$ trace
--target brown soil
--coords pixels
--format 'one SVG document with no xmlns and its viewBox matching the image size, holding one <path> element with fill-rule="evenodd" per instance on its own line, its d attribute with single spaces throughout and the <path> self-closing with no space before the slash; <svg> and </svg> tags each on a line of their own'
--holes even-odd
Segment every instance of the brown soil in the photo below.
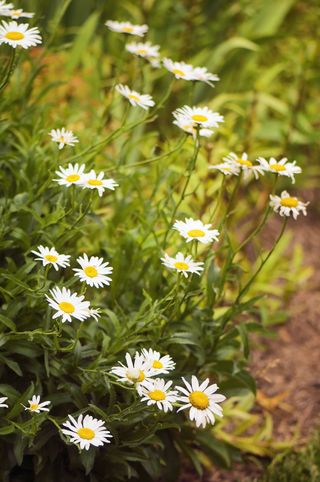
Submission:
<svg viewBox="0 0 320 482">
<path fill-rule="evenodd" d="M 305 260 L 303 265 L 312 267 L 314 271 L 312 277 L 293 295 L 288 304 L 289 320 L 283 325 L 275 329 L 277 334 L 276 338 L 258 338 L 252 341 L 257 347 L 253 349 L 251 363 L 251 371 L 257 382 L 258 391 L 257 402 L 257 409 L 262 408 L 271 412 L 274 420 L 274 439 L 281 441 L 287 440 L 298 433 L 298 443 L 303 443 L 314 428 L 320 425 L 320 384 L 318 368 L 319 364 L 320 328 L 320 254 L 319 250 L 320 226 L 316 217 L 310 215 L 303 219 L 301 215 L 296 222 L 290 222 L 290 228 L 294 231 L 295 241 L 303 246 Z M 251 482 L 262 473 L 266 461 L 258 461 L 249 457 L 245 463 L 236 465 L 229 471 L 215 468 L 201 479 L 193 473 L 184 474 L 179 482 L 193 482 L 202 480 L 204 482 Z M 270 236 L 279 231 L 279 227 L 277 222 L 270 227 Z"/>
</svg>

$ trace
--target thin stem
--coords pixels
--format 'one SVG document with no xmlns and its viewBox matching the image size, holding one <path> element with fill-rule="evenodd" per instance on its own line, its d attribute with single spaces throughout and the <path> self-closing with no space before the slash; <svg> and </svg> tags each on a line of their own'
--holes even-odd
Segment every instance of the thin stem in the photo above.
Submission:
<svg viewBox="0 0 320 482">
<path fill-rule="evenodd" d="M 9 60 L 7 66 L 6 71 L 4 75 L 4 78 L 1 84 L 0 85 L 0 91 L 4 89 L 8 83 L 11 75 L 13 72 L 14 68 L 14 64 L 16 52 L 17 51 L 13 48 L 12 47 Z"/>
</svg>

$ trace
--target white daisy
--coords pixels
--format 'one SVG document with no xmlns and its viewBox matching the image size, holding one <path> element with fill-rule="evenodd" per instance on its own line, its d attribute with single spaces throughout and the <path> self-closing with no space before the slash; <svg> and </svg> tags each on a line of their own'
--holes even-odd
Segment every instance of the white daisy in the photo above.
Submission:
<svg viewBox="0 0 320 482">
<path fill-rule="evenodd" d="M 89 311 L 89 317 L 91 317 L 95 319 L 95 321 L 98 321 L 98 317 L 99 319 L 101 315 L 100 314 L 100 310 L 99 308 L 97 309 L 90 308 Z"/>
<path fill-rule="evenodd" d="M 162 374 L 166 374 L 170 371 L 175 369 L 175 363 L 169 355 L 162 356 L 159 352 L 152 349 L 148 350 L 144 348 L 142 352 L 143 357 L 146 362 L 154 371 L 156 375 Z"/>
<path fill-rule="evenodd" d="M 244 151 L 240 158 L 239 156 L 232 152 L 227 156 L 222 159 L 231 165 L 236 166 L 242 170 L 245 178 L 249 177 L 252 173 L 255 177 L 255 179 L 259 179 L 259 175 L 264 175 L 265 169 L 259 164 L 254 164 L 249 160 L 247 155 Z"/>
<path fill-rule="evenodd" d="M 174 225 L 173 229 L 177 230 L 183 238 L 185 238 L 188 242 L 196 240 L 204 244 L 210 243 L 214 241 L 219 241 L 219 231 L 215 229 L 214 230 L 210 230 L 211 224 L 203 224 L 201 220 L 194 220 L 191 218 L 186 218 L 185 222 L 177 220 Z"/>
<path fill-rule="evenodd" d="M 109 29 L 115 32 L 128 34 L 135 35 L 142 37 L 144 36 L 144 35 L 148 30 L 148 26 L 144 24 L 145 25 L 134 25 L 130 22 L 120 22 L 116 21 L 108 20 L 105 24 Z"/>
<path fill-rule="evenodd" d="M 8 398 L 9 397 L 0 397 L 0 408 L 8 408 L 8 405 L 4 403 Z"/>
<path fill-rule="evenodd" d="M 88 450 L 92 444 L 94 447 L 102 446 L 106 443 L 111 443 L 108 439 L 112 437 L 111 433 L 106 429 L 104 421 L 94 418 L 89 415 L 85 415 L 85 417 L 81 414 L 76 421 L 71 415 L 68 415 L 69 419 L 61 425 L 63 425 L 62 433 L 66 435 L 70 436 L 70 442 L 80 446 L 80 449 Z"/>
<path fill-rule="evenodd" d="M 87 254 L 83 254 L 83 256 L 78 257 L 77 260 L 81 267 L 81 269 L 76 268 L 72 270 L 76 273 L 75 276 L 79 277 L 80 281 L 86 283 L 90 286 L 93 286 L 99 288 L 105 285 L 110 285 L 111 278 L 108 275 L 112 273 L 113 269 L 108 262 L 104 262 L 103 258 L 100 258 L 95 256 L 91 256 L 89 260 Z"/>
<path fill-rule="evenodd" d="M 141 393 L 141 387 L 148 379 L 156 374 L 156 372 L 150 368 L 150 363 L 145 360 L 144 356 L 136 352 L 134 358 L 127 352 L 125 356 L 126 361 L 126 365 L 120 362 L 120 366 L 116 366 L 111 369 L 111 373 L 117 375 L 119 381 L 134 385 L 140 395 Z"/>
<path fill-rule="evenodd" d="M 173 122 L 173 123 L 186 132 L 189 133 L 193 135 L 193 137 L 197 137 L 197 130 L 196 126 L 192 123 L 190 123 L 190 118 L 189 118 L 185 116 L 178 116 Z M 204 128 L 200 128 L 199 131 L 199 136 L 202 137 L 207 137 L 207 138 L 212 136 L 214 132 L 210 129 Z"/>
<path fill-rule="evenodd" d="M 53 299 L 46 295 L 47 300 L 49 304 L 56 312 L 53 316 L 53 320 L 58 317 L 62 317 L 62 323 L 67 322 L 65 321 L 71 322 L 73 318 L 83 321 L 91 316 L 90 311 L 90 301 L 83 301 L 85 296 L 78 296 L 77 293 L 71 293 L 70 290 L 63 287 L 61 291 L 57 286 L 56 287 L 49 291 Z"/>
<path fill-rule="evenodd" d="M 171 405 L 177 401 L 178 392 L 174 390 L 169 390 L 173 382 L 171 381 L 167 382 L 163 379 L 156 378 L 158 379 L 146 381 L 141 388 L 141 401 L 147 401 L 147 405 L 152 405 L 156 404 L 158 409 L 167 412 L 173 410 L 173 405 Z"/>
<path fill-rule="evenodd" d="M 191 256 L 184 257 L 184 256 L 180 251 L 175 258 L 169 256 L 165 253 L 163 258 L 161 258 L 162 263 L 168 268 L 177 270 L 180 274 L 180 272 L 187 278 L 189 273 L 194 273 L 200 276 L 200 272 L 203 271 L 203 262 L 194 262 Z"/>
<path fill-rule="evenodd" d="M 64 168 L 61 166 L 59 166 L 60 171 L 56 171 L 56 174 L 61 178 L 59 179 L 53 179 L 53 181 L 58 182 L 59 185 L 63 185 L 67 187 L 68 187 L 74 184 L 81 184 L 83 177 L 85 166 L 84 164 L 81 165 L 77 164 L 73 165 L 69 162 L 68 167 L 69 168 Z"/>
<path fill-rule="evenodd" d="M 204 67 L 197 67 L 193 68 L 193 80 L 205 82 L 212 86 L 211 82 L 215 82 L 220 80 L 218 76 L 207 71 L 208 70 Z"/>
<path fill-rule="evenodd" d="M 166 69 L 170 72 L 174 74 L 177 79 L 193 80 L 193 66 L 189 64 L 187 64 L 183 62 L 175 62 L 168 58 L 164 58 L 163 60 L 163 64 Z"/>
<path fill-rule="evenodd" d="M 287 191 L 283 191 L 280 197 L 276 195 L 270 195 L 270 206 L 275 210 L 273 211 L 278 212 L 282 216 L 288 216 L 292 215 L 295 220 L 296 220 L 301 211 L 305 215 L 307 214 L 306 207 L 310 202 L 304 203 L 298 200 L 298 198 L 290 196 L 290 195 Z"/>
<path fill-rule="evenodd" d="M 141 94 L 135 91 L 130 89 L 128 86 L 120 84 L 119 84 L 115 86 L 116 90 L 122 95 L 127 98 L 132 106 L 139 106 L 146 110 L 150 107 L 154 106 L 156 104 L 155 103 L 150 95 Z"/>
<path fill-rule="evenodd" d="M 226 175 L 239 175 L 240 171 L 240 165 L 233 163 L 227 162 L 209 166 L 209 169 L 216 169 L 220 171 L 222 173 Z"/>
<path fill-rule="evenodd" d="M 38 28 L 29 28 L 29 24 L 19 24 L 15 21 L 7 22 L 3 20 L 0 26 L 0 45 L 3 43 L 9 44 L 13 48 L 20 46 L 25 49 L 42 43 L 42 39 Z"/>
<path fill-rule="evenodd" d="M 215 394 L 218 388 L 217 384 L 209 385 L 209 379 L 206 379 L 201 385 L 196 377 L 192 375 L 191 384 L 189 383 L 183 378 L 182 379 L 186 387 L 175 386 L 175 388 L 180 391 L 183 395 L 178 398 L 178 401 L 184 403 L 184 404 L 178 411 L 190 408 L 189 415 L 190 420 L 195 420 L 197 428 L 201 426 L 205 427 L 207 423 L 214 424 L 215 420 L 214 414 L 223 417 L 222 409 L 219 405 L 219 403 L 224 401 L 226 397 L 220 394 Z"/>
<path fill-rule="evenodd" d="M 83 188 L 93 189 L 97 189 L 100 197 L 101 197 L 106 189 L 114 190 L 118 185 L 113 179 L 103 179 L 105 173 L 101 172 L 97 175 L 95 171 L 91 170 L 88 174 L 84 174 L 80 184 L 81 184 Z"/>
<path fill-rule="evenodd" d="M 11 9 L 7 11 L 2 13 L 2 15 L 10 17 L 13 19 L 18 19 L 22 17 L 27 18 L 32 18 L 34 15 L 34 13 L 30 12 L 25 12 L 21 9 Z"/>
<path fill-rule="evenodd" d="M 132 43 L 126 45 L 126 50 L 135 55 L 148 59 L 158 58 L 160 54 L 159 53 L 159 48 L 161 48 L 157 45 L 153 45 L 149 42 L 141 43 L 132 42 Z"/>
<path fill-rule="evenodd" d="M 37 247 L 38 251 L 32 250 L 31 252 L 37 256 L 39 256 L 34 260 L 42 261 L 44 267 L 49 264 L 52 264 L 55 270 L 58 271 L 59 267 L 64 268 L 70 265 L 69 260 L 71 255 L 64 255 L 57 252 L 55 248 L 49 248 L 41 245 Z"/>
<path fill-rule="evenodd" d="M 74 135 L 72 131 L 67 130 L 64 128 L 61 129 L 52 129 L 49 134 L 51 137 L 53 142 L 55 142 L 59 144 L 59 150 L 63 149 L 65 145 L 72 146 L 72 147 L 77 143 L 80 141 Z"/>
<path fill-rule="evenodd" d="M 265 171 L 273 172 L 281 176 L 285 176 L 290 177 L 293 183 L 295 183 L 294 174 L 300 174 L 302 171 L 300 167 L 296 165 L 296 161 L 291 162 L 287 162 L 287 158 L 283 158 L 279 161 L 272 157 L 270 158 L 269 162 L 265 159 L 259 156 L 258 160 Z"/>
<path fill-rule="evenodd" d="M 32 399 L 30 400 L 28 400 L 29 406 L 27 407 L 24 406 L 25 410 L 36 413 L 40 413 L 42 411 L 49 411 L 48 407 L 47 409 L 46 407 L 51 403 L 50 401 L 40 402 L 40 396 L 33 395 Z"/>
<path fill-rule="evenodd" d="M 5 1 L 6 0 L 0 0 L 0 15 L 6 15 L 6 14 L 9 10 L 14 8 L 14 5 L 11 3 L 6 4 Z"/>
<path fill-rule="evenodd" d="M 218 127 L 224 120 L 223 116 L 216 112 L 211 111 L 208 107 L 192 107 L 185 105 L 184 107 L 180 108 L 173 112 L 173 116 L 177 119 L 182 116 L 186 118 L 190 124 L 198 126 L 205 128 Z"/>
</svg>

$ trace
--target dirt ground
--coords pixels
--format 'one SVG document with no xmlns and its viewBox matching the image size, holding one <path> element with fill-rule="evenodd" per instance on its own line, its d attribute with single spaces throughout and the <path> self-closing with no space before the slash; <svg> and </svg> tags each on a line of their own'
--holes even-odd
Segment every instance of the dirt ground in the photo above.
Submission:
<svg viewBox="0 0 320 482">
<path fill-rule="evenodd" d="M 320 387 L 319 370 L 320 336 L 320 255 L 319 245 L 320 235 L 320 224 L 316 213 L 311 213 L 305 219 L 301 215 L 296 222 L 290 220 L 290 227 L 293 231 L 296 242 L 303 246 L 305 259 L 304 264 L 312 267 L 314 271 L 312 277 L 290 298 L 288 309 L 290 316 L 286 323 L 276 328 L 277 338 L 260 338 L 252 341 L 258 347 L 253 349 L 250 365 L 251 372 L 257 381 L 258 393 L 257 404 L 266 409 L 268 404 L 274 420 L 274 437 L 280 441 L 287 439 L 299 430 L 299 443 L 303 443 L 314 428 L 320 425 Z M 243 464 L 238 464 L 229 471 L 213 468 L 212 472 L 204 475 L 203 482 L 250 482 L 262 473 L 265 461 L 256 462 L 251 457 Z M 193 473 L 189 472 L 183 475 L 180 482 L 195 482 L 201 479 Z M 271 231 L 277 232 L 279 228 L 276 224 L 270 227 Z"/>
</svg>

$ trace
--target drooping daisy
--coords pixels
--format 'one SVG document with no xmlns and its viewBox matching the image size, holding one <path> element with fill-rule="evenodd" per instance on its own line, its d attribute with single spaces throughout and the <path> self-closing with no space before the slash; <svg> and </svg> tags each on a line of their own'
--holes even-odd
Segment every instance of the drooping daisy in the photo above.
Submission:
<svg viewBox="0 0 320 482">
<path fill-rule="evenodd" d="M 305 203 L 298 200 L 298 198 L 290 196 L 290 195 L 287 191 L 283 191 L 280 197 L 276 195 L 270 195 L 270 206 L 277 212 L 282 216 L 288 216 L 292 215 L 295 220 L 296 220 L 301 211 L 305 215 L 307 215 L 306 207 L 310 202 Z"/>
<path fill-rule="evenodd" d="M 207 83 L 212 86 L 211 82 L 215 82 L 220 80 L 218 76 L 207 71 L 208 70 L 204 67 L 195 67 L 192 74 L 193 76 L 193 80 L 206 82 Z"/>
<path fill-rule="evenodd" d="M 64 128 L 61 129 L 52 129 L 49 134 L 51 137 L 53 142 L 55 142 L 59 144 L 58 146 L 60 150 L 64 148 L 65 145 L 72 146 L 72 147 L 77 143 L 80 141 L 74 136 L 73 132 Z"/>
<path fill-rule="evenodd" d="M 111 278 L 108 275 L 112 273 L 113 269 L 108 262 L 104 262 L 103 258 L 100 258 L 95 256 L 91 256 L 89 260 L 87 254 L 83 254 L 83 256 L 78 257 L 77 260 L 81 267 L 81 269 L 77 268 L 73 269 L 75 276 L 79 277 L 80 281 L 86 283 L 90 286 L 93 286 L 99 288 L 105 285 L 110 285 Z"/>
<path fill-rule="evenodd" d="M 242 170 L 245 178 L 246 178 L 253 174 L 255 179 L 259 179 L 259 175 L 264 175 L 265 169 L 259 164 L 255 164 L 248 159 L 248 155 L 244 152 L 241 156 L 237 156 L 235 153 L 231 152 L 228 156 L 224 157 L 223 160 L 231 165 L 236 166 Z"/>
<path fill-rule="evenodd" d="M 49 265 L 49 264 L 53 265 L 54 269 L 58 272 L 59 267 L 64 268 L 70 265 L 69 260 L 71 255 L 64 255 L 57 252 L 55 248 L 50 248 L 41 245 L 37 247 L 38 251 L 32 250 L 31 252 L 39 257 L 34 259 L 42 262 L 43 266 Z"/>
<path fill-rule="evenodd" d="M 240 171 L 240 166 L 237 164 L 235 164 L 228 162 L 218 164 L 209 166 L 209 169 L 216 169 L 220 171 L 222 173 L 229 176 L 232 175 L 239 175 Z"/>
<path fill-rule="evenodd" d="M 216 229 L 212 230 L 209 228 L 213 225 L 209 224 L 203 224 L 201 220 L 194 220 L 191 218 L 186 218 L 184 222 L 177 220 L 173 226 L 173 229 L 177 230 L 184 239 L 188 242 L 196 240 L 204 244 L 210 243 L 219 240 L 219 231 Z"/>
<path fill-rule="evenodd" d="M 56 171 L 56 174 L 61 178 L 59 179 L 53 179 L 53 181 L 58 182 L 59 185 L 63 185 L 67 187 L 68 187 L 74 184 L 81 184 L 83 178 L 85 166 L 84 164 L 80 165 L 76 163 L 77 164 L 73 165 L 69 163 L 67 168 L 63 168 L 62 166 L 59 166 L 60 171 Z"/>
<path fill-rule="evenodd" d="M 300 167 L 296 165 L 296 161 L 288 162 L 287 158 L 283 158 L 279 161 L 272 157 L 270 158 L 269 162 L 265 159 L 263 157 L 259 157 L 258 160 L 265 171 L 273 172 L 281 176 L 285 176 L 291 178 L 292 183 L 296 183 L 295 182 L 294 174 L 300 174 L 302 171 Z"/>
<path fill-rule="evenodd" d="M 98 317 L 99 319 L 101 315 L 100 314 L 100 310 L 99 308 L 95 309 L 91 308 L 89 310 L 89 317 L 91 317 L 95 319 L 95 321 L 98 321 Z"/>
<path fill-rule="evenodd" d="M 125 356 L 126 361 L 126 365 L 119 361 L 120 366 L 116 366 L 111 369 L 111 373 L 115 374 L 120 382 L 124 382 L 130 385 L 134 385 L 140 395 L 141 393 L 141 387 L 148 379 L 156 374 L 155 371 L 150 368 L 150 363 L 145 360 L 144 356 L 136 352 L 134 358 L 127 352 Z"/>
<path fill-rule="evenodd" d="M 90 301 L 83 301 L 85 296 L 80 296 L 76 293 L 72 293 L 70 290 L 63 287 L 61 291 L 57 286 L 56 287 L 49 291 L 52 297 L 51 299 L 47 294 L 46 298 L 49 304 L 57 312 L 53 315 L 53 319 L 58 317 L 62 317 L 62 323 L 67 322 L 65 321 L 71 322 L 73 317 L 74 318 L 82 321 L 90 317 Z"/>
<path fill-rule="evenodd" d="M 0 408 L 8 408 L 8 405 L 4 403 L 8 398 L 9 397 L 0 397 Z"/>
<path fill-rule="evenodd" d="M 80 414 L 77 420 L 70 415 L 68 415 L 69 420 L 68 420 L 62 424 L 65 428 L 61 429 L 63 434 L 70 436 L 70 442 L 80 446 L 80 449 L 88 450 L 92 444 L 94 447 L 102 446 L 106 443 L 110 443 L 111 433 L 106 429 L 104 421 L 94 418 L 89 415 L 84 415 Z"/>
<path fill-rule="evenodd" d="M 148 30 L 148 26 L 144 24 L 145 25 L 134 25 L 130 22 L 123 22 L 108 20 L 105 24 L 109 29 L 115 32 L 128 34 L 143 37 L 144 35 Z"/>
<path fill-rule="evenodd" d="M 160 54 L 159 55 L 159 50 L 160 46 L 156 45 L 152 45 L 150 42 L 140 43 L 133 42 L 131 43 L 126 45 L 126 50 L 133 54 L 147 59 L 151 59 L 158 58 Z"/>
<path fill-rule="evenodd" d="M 48 407 L 47 409 L 46 407 L 51 403 L 50 401 L 40 402 L 40 396 L 33 395 L 32 399 L 30 400 L 28 400 L 29 406 L 27 407 L 24 406 L 25 410 L 36 413 L 40 413 L 42 411 L 49 411 Z"/>
<path fill-rule="evenodd" d="M 214 415 L 223 416 L 222 409 L 219 404 L 227 398 L 221 394 L 215 394 L 218 388 L 217 384 L 209 385 L 209 379 L 206 379 L 203 383 L 199 384 L 198 378 L 192 375 L 191 384 L 189 383 L 182 377 L 185 387 L 176 386 L 175 388 L 180 391 L 183 395 L 178 398 L 178 401 L 184 403 L 184 404 L 178 411 L 190 408 L 189 415 L 190 420 L 195 420 L 197 428 L 201 426 L 205 427 L 207 423 L 212 424 L 216 423 Z"/>
<path fill-rule="evenodd" d="M 97 189 L 100 197 L 101 197 L 106 189 L 114 190 L 118 185 L 114 179 L 103 179 L 105 174 L 101 171 L 98 175 L 93 169 L 88 174 L 84 174 L 80 184 L 84 188 L 93 189 Z"/>
<path fill-rule="evenodd" d="M 190 123 L 190 119 L 188 117 L 182 116 L 178 116 L 173 122 L 173 123 L 186 132 L 193 135 L 193 137 L 197 137 L 197 129 L 193 123 Z M 200 128 L 199 131 L 199 136 L 202 137 L 207 137 L 207 138 L 212 136 L 214 132 L 210 129 L 206 128 Z"/>
<path fill-rule="evenodd" d="M 30 12 L 24 12 L 23 9 L 11 9 L 7 11 L 0 14 L 2 15 L 10 17 L 15 20 L 21 18 L 21 17 L 28 18 L 32 18 L 34 15 L 34 13 Z"/>
<path fill-rule="evenodd" d="M 175 363 L 169 355 L 162 356 L 159 352 L 152 349 L 147 350 L 145 347 L 142 351 L 142 355 L 145 361 L 155 373 L 157 375 L 170 373 L 168 372 L 175 369 Z"/>
<path fill-rule="evenodd" d="M 119 84 L 115 86 L 115 87 L 118 92 L 129 100 L 130 104 L 135 107 L 135 106 L 139 106 L 146 110 L 150 107 L 154 106 L 156 104 L 155 103 L 150 95 L 142 94 L 130 89 L 128 86 L 120 84 Z"/>
<path fill-rule="evenodd" d="M 183 62 L 175 62 L 168 58 L 164 58 L 163 60 L 163 64 L 166 69 L 173 74 L 174 74 L 177 79 L 192 80 L 193 80 L 193 66 L 189 64 L 187 64 Z"/>
<path fill-rule="evenodd" d="M 38 28 L 29 28 L 29 24 L 19 24 L 15 21 L 7 22 L 3 20 L 0 26 L 0 44 L 5 43 L 9 45 L 14 48 L 20 46 L 25 49 L 42 43 L 42 39 Z"/>
<path fill-rule="evenodd" d="M 182 116 L 191 124 L 202 127 L 207 128 L 218 127 L 224 120 L 223 116 L 216 112 L 211 111 L 208 107 L 192 107 L 185 105 L 184 107 L 180 108 L 173 112 L 173 116 L 177 119 Z"/>
<path fill-rule="evenodd" d="M 166 382 L 164 379 L 156 378 L 158 379 L 146 381 L 141 388 L 141 393 L 142 401 L 146 401 L 148 406 L 156 404 L 158 409 L 167 412 L 173 410 L 173 405 L 171 405 L 177 401 L 178 392 L 174 390 L 169 390 L 173 382 L 171 381 Z"/>
<path fill-rule="evenodd" d="M 6 4 L 5 0 L 0 0 L 0 15 L 5 15 L 9 10 L 14 8 L 14 5 L 11 3 Z"/>
<path fill-rule="evenodd" d="M 165 252 L 164 258 L 160 258 L 162 262 L 167 268 L 177 270 L 180 274 L 180 272 L 187 278 L 189 273 L 194 273 L 198 275 L 203 271 L 203 262 L 194 262 L 189 254 L 186 258 L 180 251 L 175 258 L 168 256 Z"/>
</svg>

